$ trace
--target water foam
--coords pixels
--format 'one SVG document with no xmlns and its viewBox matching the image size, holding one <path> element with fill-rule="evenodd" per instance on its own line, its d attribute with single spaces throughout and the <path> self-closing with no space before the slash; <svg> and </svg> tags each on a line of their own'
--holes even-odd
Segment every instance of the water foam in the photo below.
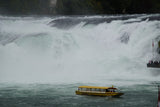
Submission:
<svg viewBox="0 0 160 107">
<path fill-rule="evenodd" d="M 87 24 L 83 21 L 76 25 L 75 25 L 68 29 L 62 29 L 50 26 L 49 22 L 58 18 L 45 18 L 35 19 L 33 18 L 29 20 L 24 18 L 20 18 L 16 20 L 10 19 L 9 17 L 5 17 L 5 20 L 1 20 L 0 31 L 1 36 L 0 44 L 1 42 L 0 49 L 0 82 L 11 82 L 34 83 L 87 83 L 104 84 L 115 84 L 120 85 L 133 84 L 137 84 L 155 81 L 157 81 L 160 75 L 154 76 L 146 67 L 146 62 L 150 59 L 152 55 L 151 44 L 151 40 L 157 37 L 160 33 L 157 27 L 160 23 L 159 21 L 151 21 L 145 20 L 139 22 L 138 18 L 133 18 L 126 20 L 114 20 L 109 23 L 104 22 L 97 24 Z M 89 16 L 89 19 L 94 17 Z M 67 17 L 63 17 L 64 20 Z"/>
</svg>

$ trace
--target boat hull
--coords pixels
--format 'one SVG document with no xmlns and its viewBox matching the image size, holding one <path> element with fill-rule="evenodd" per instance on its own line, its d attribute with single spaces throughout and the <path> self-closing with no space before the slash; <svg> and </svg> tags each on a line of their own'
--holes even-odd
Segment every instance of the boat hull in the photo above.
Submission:
<svg viewBox="0 0 160 107">
<path fill-rule="evenodd" d="M 160 68 L 160 64 L 149 63 L 148 62 L 147 67 L 154 68 Z"/>
<path fill-rule="evenodd" d="M 97 96 L 107 96 L 118 97 L 124 94 L 125 93 L 112 92 L 97 92 L 83 91 L 76 91 L 75 93 L 78 95 L 84 95 Z"/>
</svg>

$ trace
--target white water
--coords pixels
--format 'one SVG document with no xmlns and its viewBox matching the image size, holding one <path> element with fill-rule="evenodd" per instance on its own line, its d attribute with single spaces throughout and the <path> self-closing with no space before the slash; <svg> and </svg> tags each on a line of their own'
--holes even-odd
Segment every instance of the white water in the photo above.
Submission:
<svg viewBox="0 0 160 107">
<path fill-rule="evenodd" d="M 67 29 L 63 29 L 52 27 L 48 23 L 54 20 L 60 18 L 37 18 L 27 17 L 23 18 L 19 17 L 5 17 L 1 16 L 0 25 L 0 82 L 23 83 L 62 83 L 66 84 L 77 83 L 94 84 L 101 85 L 112 84 L 120 86 L 122 85 L 143 84 L 150 82 L 158 81 L 160 77 L 160 73 L 155 74 L 146 67 L 146 63 L 149 61 L 152 56 L 151 41 L 160 35 L 160 32 L 156 25 L 160 25 L 160 21 L 148 21 L 148 20 L 137 22 L 129 23 L 125 23 L 127 22 L 140 20 L 138 18 L 134 18 L 122 21 L 123 20 L 114 20 L 109 23 L 100 23 L 96 25 L 88 24 L 87 26 L 83 21 L 75 26 L 71 28 Z M 126 34 L 130 37 L 128 43 L 121 42 L 121 37 Z M 95 18 L 95 16 L 86 18 Z M 59 17 L 62 18 L 66 17 Z"/>
</svg>

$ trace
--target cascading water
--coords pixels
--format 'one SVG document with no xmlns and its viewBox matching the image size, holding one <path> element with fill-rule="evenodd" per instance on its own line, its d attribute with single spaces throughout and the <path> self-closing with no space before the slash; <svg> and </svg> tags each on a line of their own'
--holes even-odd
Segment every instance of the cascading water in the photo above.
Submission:
<svg viewBox="0 0 160 107">
<path fill-rule="evenodd" d="M 111 79 L 115 80 L 117 79 L 128 80 L 136 80 L 149 81 L 155 80 L 158 78 L 151 76 L 146 67 L 146 63 L 151 57 L 152 52 L 151 47 L 151 40 L 159 36 L 160 32 L 157 26 L 160 26 L 160 22 L 155 20 L 154 21 L 142 20 L 140 16 L 135 18 L 128 16 L 128 19 L 124 20 L 120 20 L 115 16 L 118 20 L 108 18 L 110 16 L 106 16 L 100 17 L 96 16 L 92 17 L 67 17 L 45 18 L 35 19 L 31 17 L 25 18 L 21 18 L 1 17 L 0 36 L 0 43 L 1 59 L 0 63 L 1 73 L 0 71 L 1 76 L 0 80 L 4 82 L 63 82 L 82 82 L 89 81 L 87 82 L 97 81 L 102 82 L 100 81 Z M 107 18 L 110 19 L 110 23 L 107 23 Z M 93 23 L 95 18 L 97 24 Z M 55 26 L 58 25 L 59 29 Z"/>
<path fill-rule="evenodd" d="M 59 17 L 43 17 L 39 18 L 35 17 L 8 17 L 0 16 L 0 83 L 39 83 L 64 84 L 92 84 L 101 86 L 108 85 L 115 85 L 120 87 L 141 84 L 150 84 L 150 82 L 159 81 L 160 76 L 160 72 L 154 73 L 147 68 L 146 64 L 152 57 L 152 50 L 151 45 L 152 39 L 154 39 L 160 35 L 160 22 L 159 20 L 160 14 L 154 15 L 143 15 L 109 16 L 75 16 L 71 17 L 67 16 Z"/>
</svg>

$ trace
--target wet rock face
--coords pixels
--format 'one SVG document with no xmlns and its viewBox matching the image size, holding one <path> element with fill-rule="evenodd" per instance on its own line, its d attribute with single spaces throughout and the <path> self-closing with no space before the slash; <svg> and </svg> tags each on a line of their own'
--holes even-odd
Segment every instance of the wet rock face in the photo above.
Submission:
<svg viewBox="0 0 160 107">
<path fill-rule="evenodd" d="M 129 40 L 129 34 L 125 32 L 121 37 L 120 39 L 122 43 L 123 43 L 127 44 Z"/>
<path fill-rule="evenodd" d="M 50 0 L 50 6 L 55 7 L 57 2 L 57 0 Z"/>
</svg>

